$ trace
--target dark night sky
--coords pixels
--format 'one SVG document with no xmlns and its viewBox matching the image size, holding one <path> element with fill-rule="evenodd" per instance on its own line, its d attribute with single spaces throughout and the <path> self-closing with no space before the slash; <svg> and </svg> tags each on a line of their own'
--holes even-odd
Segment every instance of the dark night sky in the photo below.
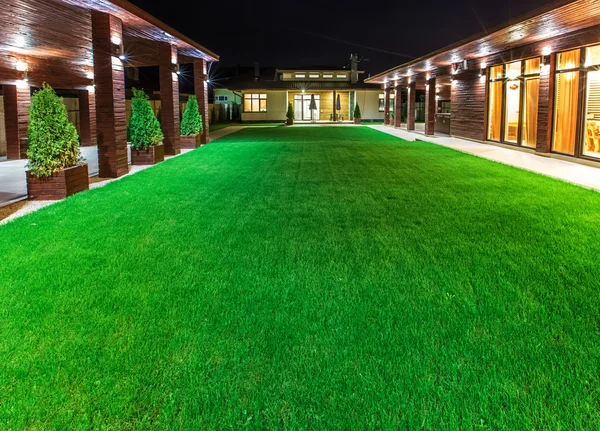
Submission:
<svg viewBox="0 0 600 431">
<path fill-rule="evenodd" d="M 360 66 L 372 74 L 377 73 L 497 25 L 504 24 L 549 2 L 541 0 L 461 1 L 436 0 L 390 1 L 348 0 L 339 2 L 324 0 L 265 1 L 239 0 L 198 0 L 193 2 L 156 0 L 131 0 L 137 5 L 179 31 L 220 55 L 222 65 L 252 65 L 257 60 L 261 66 L 290 67 L 304 65 L 344 65 L 352 51 L 370 59 L 369 63 L 364 63 Z"/>
</svg>

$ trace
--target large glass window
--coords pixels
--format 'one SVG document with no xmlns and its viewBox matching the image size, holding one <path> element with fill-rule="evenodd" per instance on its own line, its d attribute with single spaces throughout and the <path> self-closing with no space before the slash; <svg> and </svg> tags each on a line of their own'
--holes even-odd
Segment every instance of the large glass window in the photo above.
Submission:
<svg viewBox="0 0 600 431">
<path fill-rule="evenodd" d="M 509 143 L 531 147 L 535 147 L 536 143 L 539 85 L 540 57 L 521 61 L 516 61 L 491 67 L 488 73 L 488 111 L 487 140 Z"/>
<path fill-rule="evenodd" d="M 600 63 L 600 45 L 586 48 L 586 53 L 585 64 L 586 68 L 593 67 L 587 70 L 586 77 L 585 114 L 585 127 L 583 135 L 583 139 L 582 154 L 589 157 L 600 158 L 600 71 L 597 67 Z"/>
<path fill-rule="evenodd" d="M 575 144 L 577 139 L 577 135 L 579 96 L 579 86 L 581 50 L 578 49 L 557 54 L 557 70 L 555 82 L 555 106 L 553 130 L 553 151 L 573 155 L 575 154 Z"/>
<path fill-rule="evenodd" d="M 244 94 L 244 112 L 267 112 L 267 94 Z"/>
</svg>

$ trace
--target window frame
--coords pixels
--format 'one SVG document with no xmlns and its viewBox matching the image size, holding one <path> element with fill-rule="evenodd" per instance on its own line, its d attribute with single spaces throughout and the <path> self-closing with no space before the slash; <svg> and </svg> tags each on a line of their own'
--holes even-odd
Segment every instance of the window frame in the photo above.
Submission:
<svg viewBox="0 0 600 431">
<path fill-rule="evenodd" d="M 268 93 L 244 93 L 242 103 L 243 109 L 242 113 L 251 113 L 255 114 L 260 113 L 268 113 Z M 259 111 L 251 110 L 246 110 L 246 102 L 247 97 L 251 101 L 250 105 L 252 108 L 252 100 L 258 100 L 259 107 Z M 264 111 L 260 108 L 262 99 L 265 103 Z M 264 98 L 260 97 L 264 94 Z"/>
</svg>

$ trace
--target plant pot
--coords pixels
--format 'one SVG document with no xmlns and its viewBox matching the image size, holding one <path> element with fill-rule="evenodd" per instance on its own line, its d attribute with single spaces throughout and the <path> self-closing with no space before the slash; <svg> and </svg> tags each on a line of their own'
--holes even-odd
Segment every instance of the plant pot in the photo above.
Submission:
<svg viewBox="0 0 600 431">
<path fill-rule="evenodd" d="M 199 133 L 198 135 L 188 136 L 181 135 L 180 138 L 181 149 L 194 149 L 200 146 L 201 144 L 201 138 Z"/>
<path fill-rule="evenodd" d="M 141 149 L 137 150 L 131 147 L 131 165 L 153 165 L 164 161 L 164 147 L 162 143 L 159 144 L 150 146 L 146 149 Z"/>
<path fill-rule="evenodd" d="M 354 124 L 359 125 L 361 124 L 361 119 L 359 118 L 355 118 L 354 120 Z"/>
<path fill-rule="evenodd" d="M 26 171 L 28 198 L 30 200 L 60 200 L 79 192 L 89 189 L 88 164 L 80 164 L 60 171 L 52 174 L 51 176 L 38 178 L 32 175 L 30 171 Z"/>
<path fill-rule="evenodd" d="M 286 121 L 286 125 L 291 126 L 294 124 L 294 119 L 292 118 L 288 118 Z"/>
</svg>

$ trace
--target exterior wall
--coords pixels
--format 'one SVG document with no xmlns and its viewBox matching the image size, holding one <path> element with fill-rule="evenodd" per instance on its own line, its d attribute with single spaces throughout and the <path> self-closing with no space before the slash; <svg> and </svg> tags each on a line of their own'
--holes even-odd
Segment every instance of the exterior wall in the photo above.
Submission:
<svg viewBox="0 0 600 431">
<path fill-rule="evenodd" d="M 286 121 L 287 103 L 287 91 L 276 91 L 254 90 L 250 90 L 248 91 L 242 91 L 242 93 L 256 93 L 267 94 L 267 112 L 258 112 L 254 113 L 246 112 L 242 112 L 241 116 L 243 122 L 259 122 L 263 121 L 267 122 L 276 121 Z"/>
<path fill-rule="evenodd" d="M 234 93 L 233 91 L 226 89 L 215 89 L 214 92 L 215 99 L 213 104 L 230 104 L 234 103 L 237 104 L 241 104 L 242 100 L 238 93 Z M 217 100 L 218 96 L 227 96 L 227 101 L 221 101 Z"/>
<path fill-rule="evenodd" d="M 368 120 L 377 120 L 382 121 L 384 118 L 384 112 L 379 112 L 379 95 L 383 93 L 379 88 L 375 91 L 371 90 L 356 90 L 356 101 L 360 107 L 363 121 Z"/>
<path fill-rule="evenodd" d="M 453 82 L 451 92 L 451 135 L 454 136 L 480 141 L 485 139 L 486 125 L 485 126 L 486 96 L 486 79 L 480 79 L 478 75 L 473 73 L 465 73 L 457 76 Z"/>
<path fill-rule="evenodd" d="M 6 138 L 6 133 L 4 115 L 4 103 L 3 96 L 0 96 L 0 157 L 6 156 L 7 147 Z"/>
</svg>

